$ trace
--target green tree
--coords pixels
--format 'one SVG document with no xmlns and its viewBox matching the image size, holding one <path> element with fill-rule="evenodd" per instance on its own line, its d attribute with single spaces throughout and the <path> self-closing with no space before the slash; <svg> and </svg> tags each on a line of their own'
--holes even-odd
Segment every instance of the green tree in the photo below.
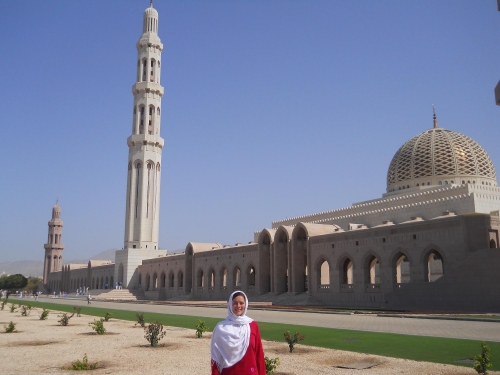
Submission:
<svg viewBox="0 0 500 375">
<path fill-rule="evenodd" d="M 14 274 L 16 275 L 12 275 L 5 277 L 1 277 L 0 280 L 0 289 L 10 289 L 12 290 L 17 289 L 21 289 L 25 288 L 28 283 L 28 279 L 22 275 L 20 274 Z"/>
</svg>

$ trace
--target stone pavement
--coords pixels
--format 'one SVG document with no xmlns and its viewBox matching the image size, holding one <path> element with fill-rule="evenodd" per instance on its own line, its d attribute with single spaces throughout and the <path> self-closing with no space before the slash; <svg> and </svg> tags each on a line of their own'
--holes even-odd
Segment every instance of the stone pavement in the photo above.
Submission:
<svg viewBox="0 0 500 375">
<path fill-rule="evenodd" d="M 256 310 L 249 309 L 248 316 L 259 322 L 281 323 L 362 331 L 382 332 L 411 335 L 441 337 L 500 342 L 500 323 L 471 321 L 443 320 L 390 317 L 380 317 L 371 315 L 346 315 L 291 311 L 282 311 Z M 125 303 L 92 301 L 92 307 L 96 307 L 123 310 L 183 315 L 224 319 L 227 314 L 227 309 L 218 307 L 204 307 Z M 41 298 L 38 301 L 71 305 L 84 306 L 88 303 L 84 300 Z"/>
</svg>

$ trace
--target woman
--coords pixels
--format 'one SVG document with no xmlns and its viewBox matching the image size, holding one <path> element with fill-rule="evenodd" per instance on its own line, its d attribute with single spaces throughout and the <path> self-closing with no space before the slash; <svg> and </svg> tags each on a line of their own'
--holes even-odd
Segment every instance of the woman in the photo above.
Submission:
<svg viewBox="0 0 500 375">
<path fill-rule="evenodd" d="M 250 318 L 246 316 L 248 305 L 248 300 L 246 294 L 240 291 L 236 291 L 231 294 L 228 303 L 228 315 L 226 319 L 218 323 L 213 332 L 211 344 L 211 359 L 212 375 L 266 375 L 266 370 L 264 356 L 260 334 L 257 323 Z"/>
</svg>

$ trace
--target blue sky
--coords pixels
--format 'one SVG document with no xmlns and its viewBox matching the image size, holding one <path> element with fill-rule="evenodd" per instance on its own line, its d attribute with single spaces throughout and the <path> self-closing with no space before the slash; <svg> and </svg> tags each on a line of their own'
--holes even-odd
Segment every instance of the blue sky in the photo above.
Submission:
<svg viewBox="0 0 500 375">
<path fill-rule="evenodd" d="M 500 107 L 494 105 L 494 88 L 500 77 L 500 13 L 495 0 L 481 1 L 320 1 L 277 0 L 233 1 L 154 1 L 159 14 L 159 34 L 164 46 L 162 57 L 162 136 L 165 140 L 161 185 L 160 248 L 172 250 L 184 248 L 189 241 L 231 243 L 252 241 L 254 231 L 272 226 L 270 221 L 348 206 L 355 202 L 377 198 L 385 191 L 387 169 L 395 152 L 407 140 L 432 126 L 432 104 L 436 105 L 440 126 L 469 135 L 486 149 L 496 166 L 500 166 L 499 127 Z M 0 19 L 2 88 L 0 94 L 3 164 L 0 181 L 0 261 L 42 260 L 52 207 L 59 198 L 64 226 L 65 259 L 86 258 L 106 249 L 123 247 L 127 159 L 126 139 L 131 130 L 136 43 L 142 33 L 142 14 L 149 0 L 35 1 L 3 1 Z"/>
</svg>

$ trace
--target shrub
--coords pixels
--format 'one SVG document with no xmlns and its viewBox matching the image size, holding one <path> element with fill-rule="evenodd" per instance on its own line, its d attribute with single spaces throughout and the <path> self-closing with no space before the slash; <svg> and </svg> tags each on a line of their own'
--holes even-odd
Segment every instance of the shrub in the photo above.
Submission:
<svg viewBox="0 0 500 375">
<path fill-rule="evenodd" d="M 16 323 L 15 323 L 12 321 L 10 321 L 10 323 L 8 325 L 4 326 L 6 334 L 7 333 L 13 333 L 15 330 Z"/>
<path fill-rule="evenodd" d="M 152 347 L 157 347 L 159 342 L 166 334 L 167 333 L 163 330 L 163 326 L 160 322 L 156 321 L 155 322 L 150 324 L 146 327 L 144 328 L 145 332 L 145 337 Z"/>
<path fill-rule="evenodd" d="M 286 331 L 284 334 L 284 337 L 289 346 L 290 352 L 290 353 L 293 352 L 294 348 L 294 345 L 299 341 L 300 341 L 304 340 L 304 336 L 297 332 L 292 336 L 291 337 L 290 331 Z"/>
<path fill-rule="evenodd" d="M 69 324 L 69 320 L 74 316 L 74 313 L 70 315 L 66 314 L 68 313 L 64 313 L 61 315 L 57 315 L 62 319 L 58 320 L 58 321 L 61 326 L 67 326 Z"/>
<path fill-rule="evenodd" d="M 75 370 L 93 370 L 97 368 L 98 362 L 90 363 L 88 363 L 88 358 L 86 354 L 85 354 L 82 361 L 79 360 L 72 362 L 71 367 L 68 369 Z"/>
<path fill-rule="evenodd" d="M 113 317 L 112 313 L 106 312 L 105 316 L 104 317 L 104 321 L 108 321 Z"/>
<path fill-rule="evenodd" d="M 204 332 L 208 331 L 208 328 L 203 320 L 198 320 L 198 324 L 195 326 L 196 330 L 196 336 L 197 338 L 201 338 Z"/>
<path fill-rule="evenodd" d="M 29 305 L 22 305 L 21 308 L 21 316 L 29 316 L 32 308 L 32 306 L 28 304 Z"/>
<path fill-rule="evenodd" d="M 10 307 L 10 312 L 12 313 L 16 312 L 17 309 L 16 305 L 12 303 Z"/>
<path fill-rule="evenodd" d="M 81 311 L 82 307 L 73 306 L 73 308 L 77 315 L 77 317 L 80 317 L 81 315 Z"/>
<path fill-rule="evenodd" d="M 106 331 L 104 324 L 105 319 L 101 318 L 100 320 L 93 320 L 95 321 L 88 324 L 92 327 L 92 329 L 98 334 L 104 334 Z"/>
<path fill-rule="evenodd" d="M 40 316 L 40 320 L 46 320 L 48 316 L 50 311 L 44 308 Z"/>
<path fill-rule="evenodd" d="M 138 323 L 141 327 L 145 327 L 144 313 L 136 313 L 137 321 L 137 325 Z"/>
<path fill-rule="evenodd" d="M 264 359 L 265 359 L 266 371 L 266 375 L 273 374 L 276 369 L 280 364 L 279 357 L 272 359 L 266 356 Z"/>
<path fill-rule="evenodd" d="M 474 370 L 476 370 L 478 374 L 483 375 L 488 375 L 488 370 L 492 365 L 491 359 L 490 348 L 485 344 L 487 343 L 483 342 L 481 344 L 481 354 L 475 356 L 474 358 L 475 362 L 473 366 Z"/>
</svg>

